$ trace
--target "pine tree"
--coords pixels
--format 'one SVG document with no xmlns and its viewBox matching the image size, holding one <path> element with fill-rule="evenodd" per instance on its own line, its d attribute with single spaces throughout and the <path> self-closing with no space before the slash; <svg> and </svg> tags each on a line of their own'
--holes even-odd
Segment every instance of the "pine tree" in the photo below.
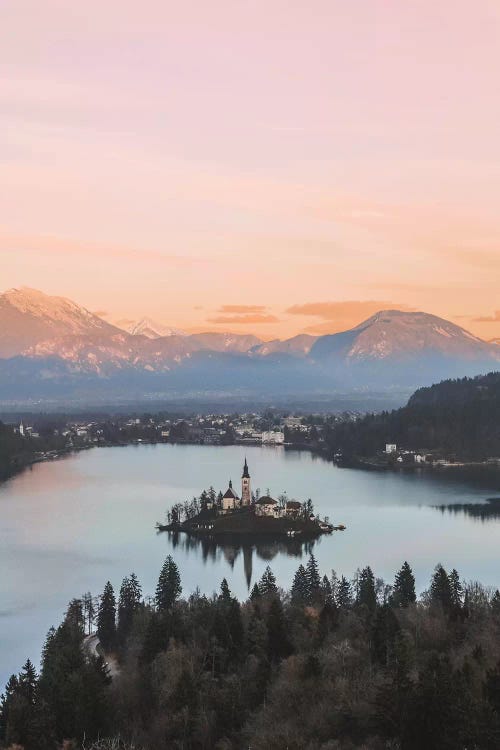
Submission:
<svg viewBox="0 0 500 750">
<path fill-rule="evenodd" d="M 266 621 L 268 636 L 268 656 L 271 661 L 277 661 L 290 655 L 292 648 L 288 637 L 282 604 L 278 597 L 274 597 L 269 608 Z"/>
<path fill-rule="evenodd" d="M 118 622 L 117 635 L 119 643 L 123 645 L 131 629 L 134 616 L 140 607 L 142 596 L 142 590 L 136 575 L 133 573 L 128 577 L 124 578 L 120 590 L 118 606 Z"/>
<path fill-rule="evenodd" d="M 399 607 L 407 607 L 416 601 L 415 583 L 415 579 L 410 565 L 405 561 L 400 570 L 396 575 L 391 600 L 391 605 Z"/>
<path fill-rule="evenodd" d="M 309 582 L 306 569 L 301 563 L 295 574 L 291 590 L 291 595 L 292 601 L 301 604 L 309 603 L 310 598 L 310 593 Z"/>
<path fill-rule="evenodd" d="M 392 659 L 394 651 L 394 645 L 396 637 L 400 631 L 400 627 L 394 609 L 386 603 L 377 609 L 373 623 L 371 639 L 371 647 L 373 656 L 376 661 L 384 666 L 388 665 Z"/>
<path fill-rule="evenodd" d="M 361 606 L 365 606 L 369 612 L 374 612 L 376 608 L 377 604 L 375 585 L 375 577 L 369 565 L 360 572 L 358 586 L 358 592 L 357 603 Z"/>
<path fill-rule="evenodd" d="M 208 499 L 212 506 L 215 504 L 216 500 L 216 494 L 215 489 L 211 486 L 210 486 L 208 494 Z"/>
<path fill-rule="evenodd" d="M 250 596 L 250 600 L 254 601 L 260 598 L 261 594 L 258 583 L 255 583 L 251 591 Z"/>
<path fill-rule="evenodd" d="M 352 590 L 350 582 L 343 575 L 338 583 L 337 587 L 336 596 L 336 604 L 339 610 L 345 610 L 350 608 L 352 604 Z"/>
<path fill-rule="evenodd" d="M 100 641 L 104 649 L 107 650 L 114 648 L 116 641 L 116 601 L 112 584 L 108 581 L 105 586 L 99 605 L 97 620 L 97 633 Z"/>
<path fill-rule="evenodd" d="M 265 623 L 259 613 L 253 608 L 248 623 L 247 633 L 248 653 L 261 657 L 266 653 L 267 645 L 267 629 Z"/>
<path fill-rule="evenodd" d="M 203 490 L 200 496 L 200 506 L 201 512 L 202 512 L 206 511 L 207 507 L 208 498 L 208 494 L 206 490 Z"/>
<path fill-rule="evenodd" d="M 4 742 L 6 741 L 9 727 L 10 711 L 14 698 L 19 690 L 19 681 L 16 675 L 12 674 L 6 685 L 5 690 L 0 699 L 0 741 Z"/>
<path fill-rule="evenodd" d="M 29 705 L 35 705 L 36 694 L 38 679 L 36 671 L 30 659 L 27 660 L 23 667 L 18 679 L 19 683 L 19 690 L 25 698 Z"/>
<path fill-rule="evenodd" d="M 308 583 L 310 600 L 313 601 L 318 597 L 321 583 L 317 562 L 313 554 L 311 553 L 307 564 L 306 571 Z"/>
<path fill-rule="evenodd" d="M 435 603 L 440 603 L 445 611 L 450 611 L 452 600 L 452 594 L 449 577 L 441 564 L 438 564 L 435 569 L 431 582 L 430 592 L 431 600 Z"/>
<path fill-rule="evenodd" d="M 236 656 L 240 655 L 243 644 L 244 636 L 244 628 L 241 613 L 241 609 L 240 604 L 237 599 L 233 598 L 230 601 L 227 614 L 227 623 L 231 646 L 232 655 Z"/>
<path fill-rule="evenodd" d="M 325 574 L 322 579 L 320 588 L 322 597 L 324 603 L 332 604 L 333 600 L 333 596 L 332 587 L 330 581 Z"/>
<path fill-rule="evenodd" d="M 172 608 L 182 592 L 181 580 L 178 568 L 170 554 L 166 559 L 159 576 L 155 598 L 158 611 L 166 611 Z"/>
<path fill-rule="evenodd" d="M 226 578 L 224 578 L 221 583 L 219 598 L 223 603 L 229 604 L 232 599 L 231 592 L 228 585 Z"/>
<path fill-rule="evenodd" d="M 496 616 L 500 616 L 500 590 L 496 589 L 491 599 L 490 604 L 491 608 L 493 612 Z"/>
<path fill-rule="evenodd" d="M 259 591 L 262 596 L 269 594 L 274 594 L 278 591 L 274 574 L 272 572 L 271 568 L 267 566 L 260 580 L 258 585 Z"/>
<path fill-rule="evenodd" d="M 453 569 L 450 573 L 448 577 L 449 582 L 450 586 L 451 600 L 451 605 L 454 609 L 458 610 L 462 607 L 463 599 L 463 587 L 460 581 L 460 577 L 456 569 Z"/>
<path fill-rule="evenodd" d="M 65 623 L 71 628 L 75 630 L 75 634 L 79 634 L 83 637 L 85 630 L 85 619 L 83 611 L 83 604 L 81 599 L 72 599 L 69 603 L 65 616 Z"/>
<path fill-rule="evenodd" d="M 82 603 L 84 619 L 87 626 L 87 631 L 89 635 L 92 631 L 92 626 L 96 615 L 94 603 L 94 599 L 92 596 L 91 592 L 86 592 L 82 597 Z"/>
</svg>

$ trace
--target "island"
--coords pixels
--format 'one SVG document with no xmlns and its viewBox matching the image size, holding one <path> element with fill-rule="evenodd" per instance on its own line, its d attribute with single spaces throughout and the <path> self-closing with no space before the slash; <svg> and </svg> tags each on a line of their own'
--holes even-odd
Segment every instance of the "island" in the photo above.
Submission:
<svg viewBox="0 0 500 750">
<path fill-rule="evenodd" d="M 237 493 L 230 479 L 226 493 L 216 493 L 213 487 L 203 491 L 199 497 L 189 502 L 175 504 L 167 514 L 166 524 L 156 523 L 157 531 L 183 532 L 192 535 L 213 537 L 224 536 L 257 538 L 312 539 L 335 530 L 346 530 L 343 524 L 335 526 L 326 518 L 322 519 L 314 513 L 314 508 L 311 498 L 304 502 L 288 499 L 285 494 L 276 499 L 270 496 L 269 491 L 263 496 L 258 491 L 254 494 L 251 490 L 251 481 L 248 464 L 245 458 L 241 480 L 241 497 Z"/>
</svg>

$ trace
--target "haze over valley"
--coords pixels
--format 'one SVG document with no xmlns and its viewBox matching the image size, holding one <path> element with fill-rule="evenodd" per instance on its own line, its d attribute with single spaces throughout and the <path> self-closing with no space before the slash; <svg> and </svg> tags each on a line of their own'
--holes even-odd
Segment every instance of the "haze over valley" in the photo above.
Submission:
<svg viewBox="0 0 500 750">
<path fill-rule="evenodd" d="M 285 395 L 299 399 L 341 394 L 358 398 L 360 406 L 367 393 L 385 393 L 390 404 L 402 403 L 411 390 L 446 378 L 480 374 L 495 369 L 500 361 L 500 351 L 494 342 L 486 342 L 455 324 L 424 312 L 381 310 L 351 329 L 343 332 L 318 336 L 299 334 L 288 339 L 265 341 L 254 335 L 211 331 L 192 334 L 145 319 L 122 329 L 70 300 L 24 287 L 4 292 L 0 297 L 0 394 L 3 402 L 24 402 L 39 400 L 85 399 L 89 402 L 183 397 L 194 400 L 207 397 L 271 399 Z"/>
</svg>

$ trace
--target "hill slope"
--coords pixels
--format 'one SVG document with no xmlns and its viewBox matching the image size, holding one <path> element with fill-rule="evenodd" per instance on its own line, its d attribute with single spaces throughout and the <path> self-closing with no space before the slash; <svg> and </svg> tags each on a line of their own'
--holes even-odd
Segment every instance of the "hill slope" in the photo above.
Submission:
<svg viewBox="0 0 500 750">
<path fill-rule="evenodd" d="M 365 361 L 400 360 L 432 354 L 471 360 L 494 355 L 494 350 L 491 345 L 458 326 L 444 319 L 422 312 L 406 312 L 394 310 L 380 312 L 349 331 L 320 337 L 311 350 L 311 356 L 319 360 L 331 357 L 341 357 L 344 361 L 352 363 Z"/>
<path fill-rule="evenodd" d="M 9 290 L 0 295 L 0 357 L 11 357 L 22 353 L 29 348 L 44 340 L 75 335 L 113 335 L 121 331 L 67 298 L 46 295 L 38 290 L 22 287 Z"/>
<path fill-rule="evenodd" d="M 341 451 L 346 455 L 373 456 L 385 447 L 385 443 L 394 443 L 405 448 L 416 450 L 436 450 L 446 454 L 454 454 L 461 458 L 482 459 L 500 455 L 500 372 L 493 372 L 483 376 L 447 381 L 416 391 L 404 407 L 394 411 L 367 416 L 357 422 L 341 424 L 330 429 L 327 436 L 327 442 L 332 452 Z"/>
</svg>

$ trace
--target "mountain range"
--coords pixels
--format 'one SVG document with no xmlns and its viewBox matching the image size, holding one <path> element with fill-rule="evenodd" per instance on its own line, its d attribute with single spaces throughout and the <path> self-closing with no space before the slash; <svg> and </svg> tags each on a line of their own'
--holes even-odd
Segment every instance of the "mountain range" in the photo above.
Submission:
<svg viewBox="0 0 500 750">
<path fill-rule="evenodd" d="M 182 395 L 194 398 L 211 393 L 228 397 L 252 395 L 269 398 L 294 394 L 324 394 L 414 388 L 446 378 L 477 374 L 499 368 L 500 349 L 497 343 L 484 341 L 451 322 L 423 312 L 381 311 L 349 331 L 323 336 L 298 335 L 286 340 L 263 341 L 254 335 L 211 332 L 189 335 L 177 329 L 165 327 L 146 318 L 124 329 L 111 324 L 68 299 L 49 296 L 40 291 L 23 287 L 0 294 L 0 401 L 75 398 L 79 400 L 165 398 Z"/>
<path fill-rule="evenodd" d="M 168 327 L 151 319 L 152 318 L 145 317 L 138 321 L 127 321 L 121 326 L 119 321 L 115 324 L 132 335 L 142 335 L 152 339 L 160 338 L 166 336 L 178 335 L 182 336 L 187 334 L 180 329 Z"/>
</svg>

